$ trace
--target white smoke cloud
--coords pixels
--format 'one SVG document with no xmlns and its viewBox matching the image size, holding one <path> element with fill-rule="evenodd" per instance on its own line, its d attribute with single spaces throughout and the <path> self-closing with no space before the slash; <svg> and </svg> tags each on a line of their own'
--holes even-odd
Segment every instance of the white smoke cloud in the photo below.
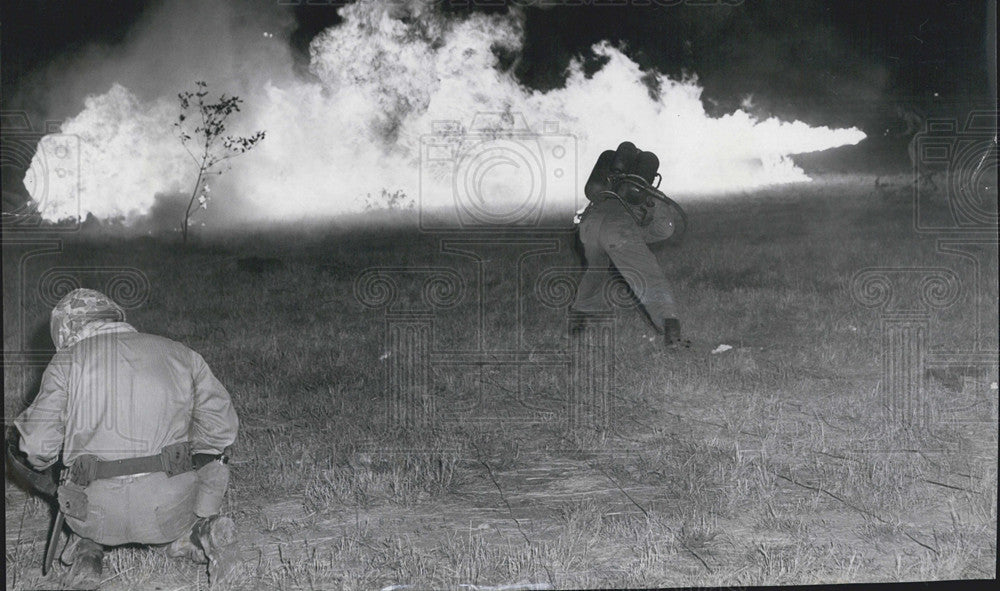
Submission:
<svg viewBox="0 0 1000 591">
<path fill-rule="evenodd" d="M 149 210 L 158 195 L 190 191 L 196 171 L 170 127 L 177 117 L 176 92 L 189 88 L 195 79 L 206 79 L 211 93 L 238 93 L 245 101 L 243 112 L 232 123 L 232 132 L 242 134 L 265 129 L 268 137 L 213 184 L 213 219 L 300 219 L 359 211 L 367 193 L 401 190 L 426 205 L 448 205 L 453 198 L 448 186 L 429 193 L 421 175 L 429 170 L 420 142 L 446 119 L 466 130 L 478 113 L 505 113 L 500 121 L 526 120 L 532 130 L 557 136 L 559 145 L 575 149 L 577 164 L 571 182 L 544 185 L 546 201 L 572 207 L 598 154 L 626 139 L 661 156 L 662 189 L 669 194 L 697 194 L 808 180 L 787 155 L 856 143 L 865 137 L 861 131 L 812 128 L 802 122 L 760 121 L 741 111 L 717 119 L 706 116 L 697 79 L 676 81 L 654 73 L 660 92 L 653 98 L 639 66 L 617 48 L 601 42 L 593 50 L 608 62 L 588 79 L 578 61 L 571 64 L 566 87 L 542 93 L 521 86 L 511 73 L 499 70 L 493 48 L 519 49 L 524 31 L 519 13 L 444 17 L 427 4 L 383 4 L 367 0 L 340 9 L 344 22 L 319 34 L 310 45 L 310 69 L 315 78 L 306 80 L 292 76 L 291 57 L 281 41 L 289 28 L 270 27 L 279 37 L 268 37 L 259 13 L 248 15 L 234 3 L 198 15 L 202 3 L 182 2 L 146 23 L 117 65 L 124 76 L 87 99 L 82 112 L 66 121 L 62 132 L 80 137 L 80 200 L 83 210 L 99 217 L 139 215 Z M 525 190 L 525 169 L 516 163 L 490 171 L 488 199 L 520 199 Z M 59 188 L 48 182 L 46 196 L 34 195 L 46 206 L 45 215 L 53 220 L 71 214 L 75 196 L 55 195 Z M 217 62 L 211 49 L 184 50 L 217 28 L 227 40 Z M 192 10 L 182 21 L 202 23 L 193 32 L 179 25 L 176 6 Z M 161 83 L 154 65 L 171 62 L 171 74 Z M 96 66 L 105 78 L 111 67 L 103 62 Z"/>
</svg>

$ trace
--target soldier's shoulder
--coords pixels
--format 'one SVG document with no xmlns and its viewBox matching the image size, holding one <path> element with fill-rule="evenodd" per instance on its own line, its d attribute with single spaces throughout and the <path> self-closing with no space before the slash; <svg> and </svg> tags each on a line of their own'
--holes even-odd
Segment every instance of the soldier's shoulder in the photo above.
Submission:
<svg viewBox="0 0 1000 591">
<path fill-rule="evenodd" d="M 162 349 L 180 352 L 187 352 L 191 349 L 184 344 L 167 337 L 149 333 L 137 332 L 132 334 L 128 337 Z"/>
</svg>

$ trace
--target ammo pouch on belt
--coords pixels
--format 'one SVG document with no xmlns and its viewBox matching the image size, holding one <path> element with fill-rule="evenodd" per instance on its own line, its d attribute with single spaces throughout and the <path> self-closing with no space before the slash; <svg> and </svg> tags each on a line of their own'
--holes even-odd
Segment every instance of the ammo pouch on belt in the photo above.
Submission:
<svg viewBox="0 0 1000 591">
<path fill-rule="evenodd" d="M 165 447 L 156 455 L 117 460 L 105 461 L 98 460 L 96 456 L 89 454 L 80 455 L 69 468 L 65 482 L 59 487 L 57 492 L 60 508 L 64 514 L 82 520 L 86 518 L 88 504 L 85 489 L 92 481 L 121 476 L 157 472 L 164 472 L 169 477 L 195 470 L 216 459 L 226 460 L 224 455 L 199 454 L 192 456 L 190 442 L 180 442 Z"/>
<path fill-rule="evenodd" d="M 163 472 L 169 477 L 198 470 L 199 490 L 196 503 L 198 516 L 210 516 L 218 513 L 228 482 L 228 457 L 224 454 L 192 454 L 190 442 L 181 442 L 164 447 L 157 455 L 118 460 L 100 461 L 94 455 L 86 454 L 79 456 L 68 470 L 64 484 L 57 489 L 60 508 L 64 514 L 82 520 L 86 519 L 88 502 L 85 490 L 92 481 L 120 476 L 157 472 Z"/>
<path fill-rule="evenodd" d="M 58 487 L 57 492 L 57 497 L 60 511 L 66 515 L 82 521 L 86 519 L 88 508 L 88 499 L 83 487 L 71 482 L 66 482 Z"/>
<path fill-rule="evenodd" d="M 160 457 L 164 472 L 169 477 L 187 472 L 195 469 L 191 452 L 191 446 L 190 442 L 181 442 L 163 448 L 161 452 Z"/>
<path fill-rule="evenodd" d="M 163 471 L 170 477 L 193 470 L 194 466 L 189 442 L 180 442 L 165 447 L 156 455 L 117 460 L 101 461 L 91 454 L 85 454 L 78 457 L 69 469 L 69 481 L 85 488 L 93 481 L 113 477 Z"/>
</svg>

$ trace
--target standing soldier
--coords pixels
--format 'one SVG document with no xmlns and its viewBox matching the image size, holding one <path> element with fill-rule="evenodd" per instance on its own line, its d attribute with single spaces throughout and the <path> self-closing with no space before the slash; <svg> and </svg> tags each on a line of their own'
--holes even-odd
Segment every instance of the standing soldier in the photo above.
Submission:
<svg viewBox="0 0 1000 591">
<path fill-rule="evenodd" d="M 926 119 L 926 114 L 918 106 L 909 104 L 896 104 L 896 111 L 897 117 L 902 121 L 905 126 L 896 136 L 900 138 L 908 138 L 908 156 L 912 166 L 916 167 L 917 162 L 916 145 L 916 140 L 917 134 L 923 130 L 924 122 Z"/>
<path fill-rule="evenodd" d="M 21 436 L 20 447 L 33 467 L 42 470 L 61 460 L 65 466 L 58 492 L 59 510 L 73 533 L 61 557 L 71 567 L 64 582 L 75 588 L 95 588 L 101 583 L 103 547 L 133 543 L 165 546 L 170 557 L 187 557 L 207 563 L 212 585 L 228 580 L 238 562 L 235 524 L 219 514 L 229 475 L 224 452 L 236 439 L 238 420 L 228 393 L 199 354 L 169 339 L 141 333 L 125 322 L 124 310 L 102 293 L 79 288 L 66 295 L 52 310 L 50 329 L 57 353 L 44 372 L 38 397 L 14 422 Z"/>
<path fill-rule="evenodd" d="M 640 151 L 630 142 L 623 142 L 616 151 L 608 150 L 601 154 L 584 190 L 590 202 L 579 221 L 579 237 L 584 246 L 587 266 L 579 285 L 571 311 L 585 317 L 587 313 L 599 312 L 607 309 L 604 290 L 611 262 L 618 269 L 642 304 L 656 328 L 663 334 L 666 346 L 672 348 L 682 343 L 677 308 L 668 280 L 647 244 L 667 239 L 675 232 L 675 211 L 661 193 L 652 188 L 651 184 L 660 163 L 654 154 Z"/>
<path fill-rule="evenodd" d="M 925 181 L 936 188 L 937 186 L 933 178 L 933 171 L 921 166 L 918 152 L 918 147 L 919 134 L 924 131 L 925 123 L 927 119 L 927 113 L 918 105 L 910 103 L 896 103 L 895 108 L 896 116 L 905 127 L 895 134 L 897 138 L 908 140 L 907 149 L 908 156 L 914 176 L 913 183 L 918 185 Z"/>
</svg>

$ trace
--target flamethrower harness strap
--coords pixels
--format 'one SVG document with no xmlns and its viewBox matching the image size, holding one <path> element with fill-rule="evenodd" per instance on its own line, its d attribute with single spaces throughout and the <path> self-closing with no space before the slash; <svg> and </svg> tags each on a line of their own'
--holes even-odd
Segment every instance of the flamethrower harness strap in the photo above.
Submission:
<svg viewBox="0 0 1000 591">
<path fill-rule="evenodd" d="M 609 184 L 613 186 L 623 183 L 641 191 L 648 197 L 666 203 L 668 198 L 661 192 L 650 184 L 640 176 L 633 174 L 619 174 L 610 176 L 608 180 Z M 639 226 L 644 226 L 649 224 L 651 220 L 644 208 L 641 215 L 637 213 L 634 208 L 639 207 L 637 204 L 631 204 L 617 192 L 610 190 L 605 190 L 598 193 L 617 200 L 622 204 L 630 215 Z"/>
<path fill-rule="evenodd" d="M 168 477 L 198 469 L 215 460 L 220 460 L 226 463 L 228 459 L 224 454 L 191 454 L 189 441 L 164 447 L 160 454 L 126 459 L 103 461 L 97 460 L 95 456 L 89 455 L 80 456 L 69 469 L 69 480 L 85 488 L 91 481 L 121 476 L 164 471 Z"/>
<path fill-rule="evenodd" d="M 615 199 L 622 204 L 626 211 L 633 219 L 637 225 L 642 226 L 644 225 L 644 220 L 634 211 L 632 206 L 623 198 L 613 191 L 607 190 L 599 192 L 601 195 L 605 195 L 609 198 Z"/>
</svg>

